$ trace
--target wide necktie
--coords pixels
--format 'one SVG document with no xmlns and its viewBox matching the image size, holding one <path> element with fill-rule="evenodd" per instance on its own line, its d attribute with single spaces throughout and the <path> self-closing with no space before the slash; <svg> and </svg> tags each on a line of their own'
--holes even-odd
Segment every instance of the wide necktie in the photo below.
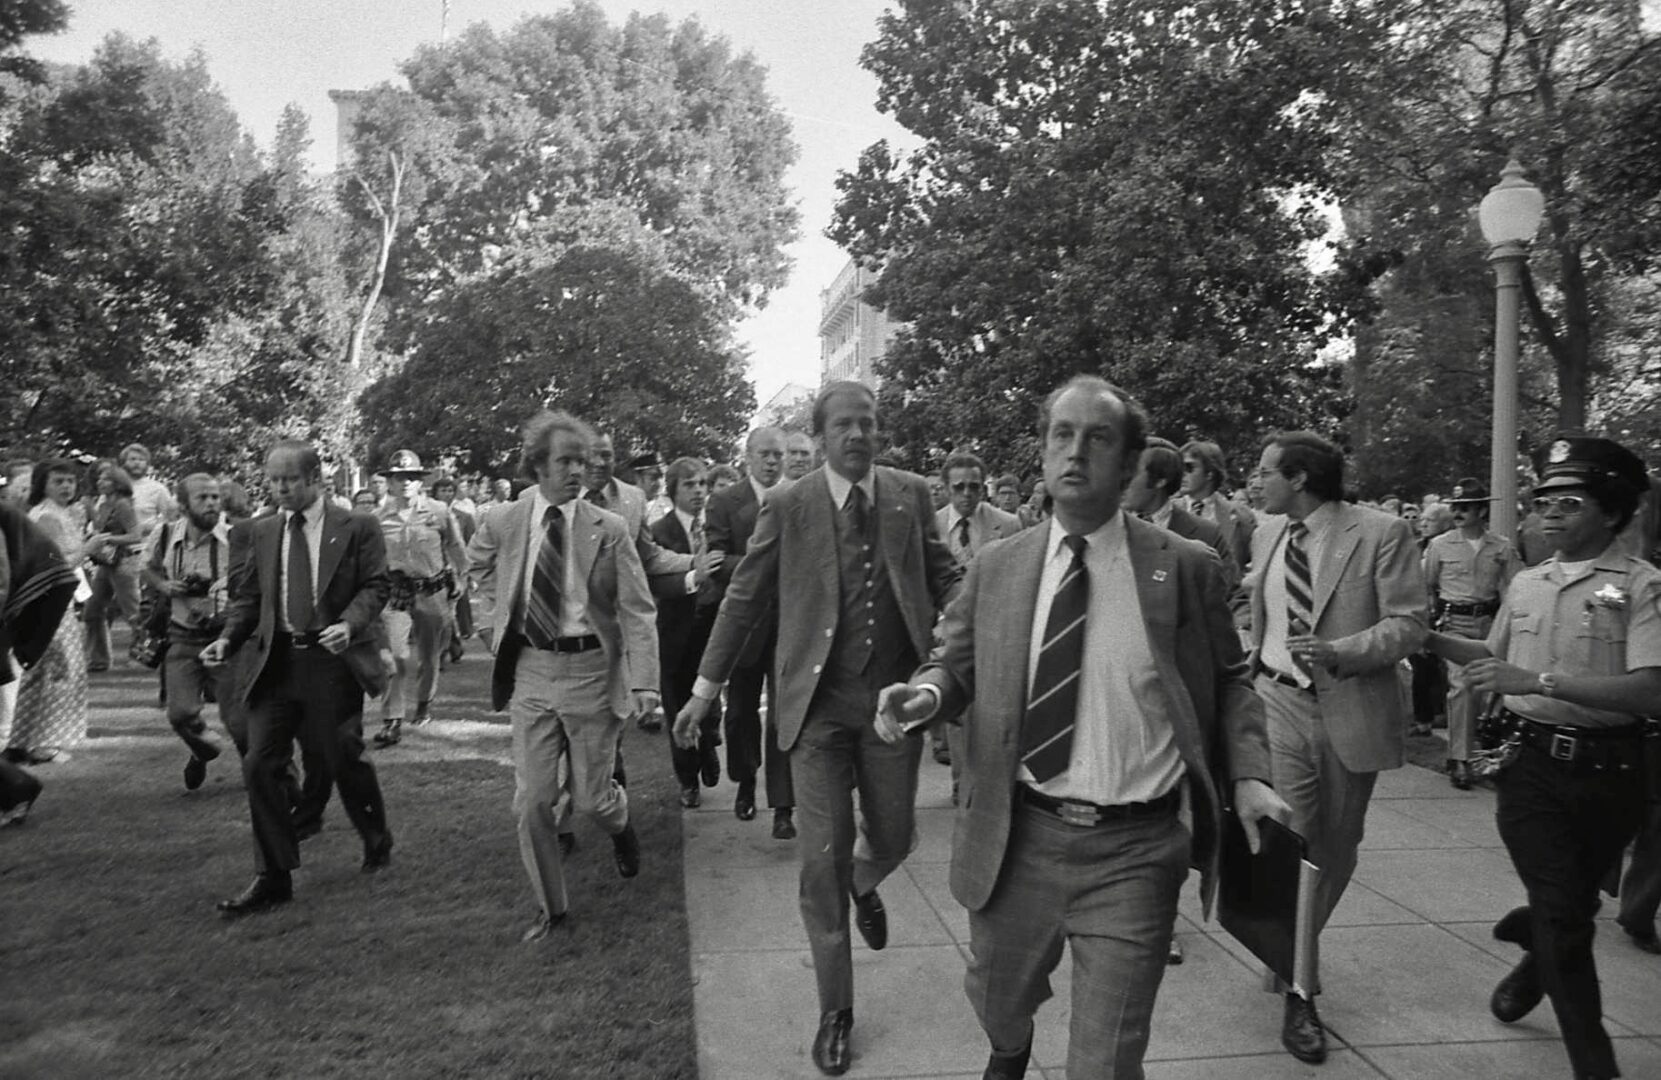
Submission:
<svg viewBox="0 0 1661 1080">
<path fill-rule="evenodd" d="M 866 497 L 862 488 L 856 485 L 851 490 L 843 509 L 844 516 L 847 528 L 857 536 L 863 536 L 867 533 L 868 515 L 868 506 Z"/>
<path fill-rule="evenodd" d="M 968 518 L 964 517 L 959 519 L 957 529 L 959 549 L 966 553 L 970 546 L 970 523 Z"/>
<path fill-rule="evenodd" d="M 697 553 L 703 548 L 705 535 L 701 516 L 693 519 L 690 540 L 693 553 Z"/>
<path fill-rule="evenodd" d="M 533 647 L 543 649 L 552 647 L 559 635 L 559 607 L 564 578 L 564 516 L 558 507 L 548 507 L 543 520 L 544 538 L 538 549 L 533 575 L 531 592 L 526 605 L 524 636 Z"/>
<path fill-rule="evenodd" d="M 1077 707 L 1089 598 L 1089 582 L 1084 559 L 1086 541 L 1083 536 L 1069 535 L 1063 539 L 1074 556 L 1055 592 L 1045 626 L 1044 635 L 1022 725 L 1021 759 L 1039 783 L 1048 781 L 1068 768 Z"/>
<path fill-rule="evenodd" d="M 1302 521 L 1292 523 L 1289 527 L 1285 553 L 1285 585 L 1287 596 L 1288 635 L 1309 635 L 1312 625 L 1312 578 L 1306 549 L 1307 527 Z M 1294 659 L 1299 668 L 1308 674 L 1310 668 L 1302 659 Z"/>
<path fill-rule="evenodd" d="M 311 559 L 305 529 L 305 514 L 296 511 L 289 517 L 289 536 L 287 564 L 285 569 L 287 608 L 290 627 L 293 631 L 302 633 L 313 630 L 316 616 L 313 592 L 313 581 Z"/>
</svg>

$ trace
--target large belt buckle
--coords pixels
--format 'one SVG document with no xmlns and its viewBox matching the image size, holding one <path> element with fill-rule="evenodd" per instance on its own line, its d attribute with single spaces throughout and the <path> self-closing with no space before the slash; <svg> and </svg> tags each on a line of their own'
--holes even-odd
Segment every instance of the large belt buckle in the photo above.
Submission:
<svg viewBox="0 0 1661 1080">
<path fill-rule="evenodd" d="M 1099 809 L 1091 805 L 1062 799 L 1060 803 L 1060 816 L 1064 823 L 1077 827 L 1093 827 L 1101 822 L 1101 814 Z"/>
<path fill-rule="evenodd" d="M 1549 744 L 1548 753 L 1553 759 L 1565 762 L 1573 761 L 1578 742 L 1576 737 L 1564 735 L 1560 733 L 1554 733 Z"/>
</svg>

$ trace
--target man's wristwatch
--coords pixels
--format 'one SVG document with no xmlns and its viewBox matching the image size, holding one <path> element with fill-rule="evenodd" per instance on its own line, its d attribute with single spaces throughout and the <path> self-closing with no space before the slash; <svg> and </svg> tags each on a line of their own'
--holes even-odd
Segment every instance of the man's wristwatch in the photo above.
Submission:
<svg viewBox="0 0 1661 1080">
<path fill-rule="evenodd" d="M 1543 672 L 1538 675 L 1538 686 L 1540 694 L 1547 697 L 1555 697 L 1558 689 L 1558 677 L 1555 673 Z"/>
</svg>

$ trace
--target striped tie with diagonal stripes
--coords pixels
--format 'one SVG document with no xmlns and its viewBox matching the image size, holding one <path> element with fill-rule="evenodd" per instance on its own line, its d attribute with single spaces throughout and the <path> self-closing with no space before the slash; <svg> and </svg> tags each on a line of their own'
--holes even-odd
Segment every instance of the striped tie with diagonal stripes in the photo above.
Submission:
<svg viewBox="0 0 1661 1080">
<path fill-rule="evenodd" d="M 1288 635 L 1306 635 L 1312 632 L 1312 579 L 1306 548 L 1307 526 L 1300 521 L 1290 524 L 1285 552 L 1285 585 L 1287 596 Z M 1294 663 L 1308 675 L 1310 669 L 1305 661 L 1296 657 Z"/>
<path fill-rule="evenodd" d="M 524 637 L 534 648 L 544 649 L 552 647 L 559 634 L 559 607 L 563 581 L 564 556 L 563 551 L 564 516 L 558 507 L 548 507 L 544 517 L 544 538 L 538 549 L 530 593 L 525 612 Z"/>
<path fill-rule="evenodd" d="M 1086 542 L 1083 536 L 1069 535 L 1063 539 L 1074 556 L 1053 597 L 1022 726 L 1022 760 L 1039 784 L 1045 782 L 1068 769 L 1077 707 L 1089 596 L 1089 582 L 1084 560 Z"/>
</svg>

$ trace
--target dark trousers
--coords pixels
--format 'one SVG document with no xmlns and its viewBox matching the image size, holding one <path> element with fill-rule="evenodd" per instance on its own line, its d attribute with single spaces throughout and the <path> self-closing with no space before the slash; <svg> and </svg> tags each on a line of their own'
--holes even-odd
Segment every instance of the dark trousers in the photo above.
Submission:
<svg viewBox="0 0 1661 1080">
<path fill-rule="evenodd" d="M 735 783 L 753 785 L 758 771 L 764 767 L 767 804 L 772 808 L 791 808 L 795 803 L 789 754 L 779 751 L 775 718 L 777 691 L 775 686 L 769 696 L 769 705 L 764 724 L 760 710 L 760 699 L 764 683 L 771 681 L 774 648 L 770 645 L 756 665 L 736 667 L 727 685 L 725 731 L 728 776 Z"/>
<path fill-rule="evenodd" d="M 671 722 L 665 725 L 674 773 L 682 788 L 699 787 L 702 763 L 716 754 L 716 748 L 721 742 L 722 709 L 719 700 L 714 703 L 700 726 L 698 743 L 695 748 L 683 748 L 676 743 L 673 736 L 673 720 L 690 697 L 697 673 L 695 654 L 693 666 L 664 671 L 661 690 L 665 715 Z"/>
<path fill-rule="evenodd" d="M 320 648 L 293 649 L 275 642 L 265 670 L 251 694 L 248 715 L 248 751 L 243 764 L 252 818 L 257 867 L 262 871 L 290 871 L 300 863 L 293 817 L 293 785 L 290 772 L 293 742 L 299 740 L 308 768 L 308 788 L 314 781 L 312 763 L 318 764 L 316 783 L 338 785 L 344 809 L 366 844 L 378 843 L 387 831 L 383 799 L 374 768 L 363 755 L 362 720 L 363 693 L 344 660 Z"/>
<path fill-rule="evenodd" d="M 1661 801 L 1651 801 L 1648 805 L 1644 824 L 1636 839 L 1630 864 L 1620 886 L 1620 909 L 1619 920 L 1624 927 L 1640 935 L 1654 933 L 1657 912 L 1661 907 Z"/>
<path fill-rule="evenodd" d="M 1572 1065 L 1580 1075 L 1613 1076 L 1617 1071 L 1610 1039 L 1602 1024 L 1601 994 L 1593 955 L 1594 917 L 1599 905 L 1599 884 L 1616 864 L 1640 825 L 1645 808 L 1643 780 L 1637 772 L 1578 775 L 1540 751 L 1525 746 L 1515 762 L 1498 775 L 1497 827 L 1527 892 L 1529 904 L 1523 946 L 1534 954 L 1543 988 L 1553 1004 Z"/>
</svg>

